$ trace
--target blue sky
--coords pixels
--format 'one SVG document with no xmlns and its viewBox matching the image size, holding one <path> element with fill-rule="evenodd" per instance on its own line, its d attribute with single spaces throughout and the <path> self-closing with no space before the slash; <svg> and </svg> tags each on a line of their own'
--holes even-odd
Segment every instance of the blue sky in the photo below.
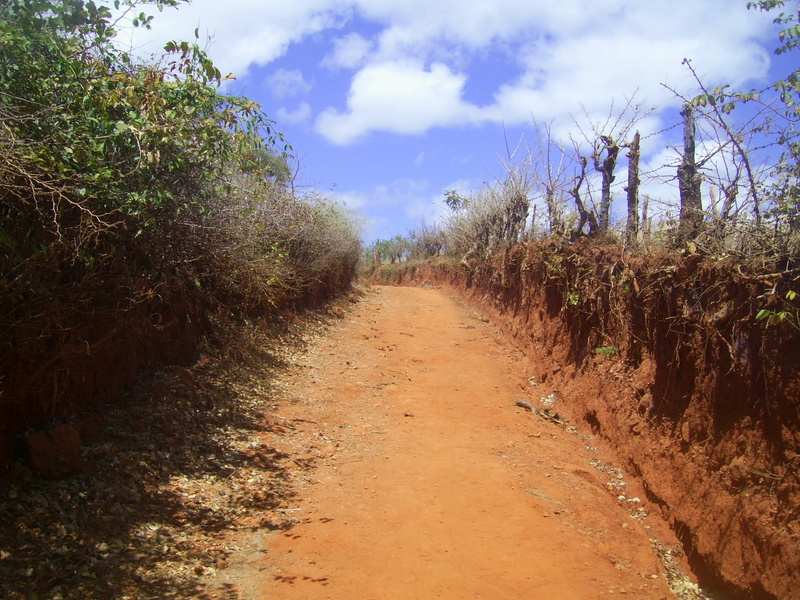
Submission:
<svg viewBox="0 0 800 600">
<path fill-rule="evenodd" d="M 168 39 L 193 39 L 195 27 L 211 38 L 208 50 L 220 69 L 237 77 L 226 89 L 255 99 L 278 124 L 297 155 L 300 165 L 299 186 L 327 193 L 360 214 L 366 242 L 405 233 L 424 220 L 430 225 L 444 210 L 443 190 L 456 189 L 466 194 L 502 175 L 507 139 L 513 147 L 522 139 L 535 142 L 534 122 L 551 123 L 554 137 L 565 144 L 632 98 L 645 109 L 656 109 L 637 123 L 644 137 L 644 161 L 654 166 L 668 161 L 680 132 L 670 128 L 678 122 L 680 101 L 664 84 L 692 96 L 696 89 L 681 59 L 688 58 L 710 87 L 728 83 L 746 88 L 762 86 L 788 66 L 775 64 L 771 51 L 776 35 L 770 16 L 747 10 L 745 0 L 437 0 L 195 0 L 191 4 L 157 13 L 153 29 L 120 39 L 141 54 L 156 53 Z M 674 186 L 654 181 L 644 183 L 654 197 L 674 198 Z"/>
</svg>

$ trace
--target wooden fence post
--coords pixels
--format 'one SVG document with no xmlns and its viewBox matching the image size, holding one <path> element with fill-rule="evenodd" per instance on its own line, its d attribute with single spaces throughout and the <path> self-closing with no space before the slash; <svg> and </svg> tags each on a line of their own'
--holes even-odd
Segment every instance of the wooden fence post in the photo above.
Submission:
<svg viewBox="0 0 800 600">
<path fill-rule="evenodd" d="M 702 177 L 698 170 L 695 156 L 696 142 L 696 133 L 695 110 L 691 105 L 687 104 L 681 112 L 684 120 L 684 151 L 681 164 L 678 168 L 678 178 L 680 194 L 680 212 L 679 237 L 682 242 L 690 240 L 697 235 L 703 220 L 701 189 Z"/>
<path fill-rule="evenodd" d="M 628 246 L 636 246 L 638 241 L 639 221 L 639 191 L 640 181 L 639 172 L 640 150 L 640 133 L 637 131 L 629 147 L 628 183 L 626 188 L 628 209 L 626 233 L 626 239 Z"/>
</svg>

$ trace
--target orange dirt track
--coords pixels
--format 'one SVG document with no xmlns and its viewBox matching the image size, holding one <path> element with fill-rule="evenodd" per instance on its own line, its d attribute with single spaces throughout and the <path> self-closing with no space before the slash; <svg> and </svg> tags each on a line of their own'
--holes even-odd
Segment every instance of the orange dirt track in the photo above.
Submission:
<svg viewBox="0 0 800 600">
<path fill-rule="evenodd" d="M 250 549 L 248 565 L 231 568 L 245 596 L 266 599 L 516 599 L 673 598 L 649 539 L 670 535 L 653 516 L 636 521 L 628 512 L 639 507 L 630 489 L 608 487 L 609 476 L 590 465 L 592 441 L 514 405 L 518 398 L 535 402 L 554 391 L 528 381 L 537 370 L 503 342 L 498 333 L 457 301 L 435 289 L 374 287 L 332 331 L 312 345 L 304 368 L 287 376 L 290 401 L 281 405 L 275 418 L 294 427 L 290 434 L 273 434 L 264 441 L 296 458 L 292 484 L 296 493 L 286 508 L 298 521 L 294 527 L 239 542 Z"/>
</svg>

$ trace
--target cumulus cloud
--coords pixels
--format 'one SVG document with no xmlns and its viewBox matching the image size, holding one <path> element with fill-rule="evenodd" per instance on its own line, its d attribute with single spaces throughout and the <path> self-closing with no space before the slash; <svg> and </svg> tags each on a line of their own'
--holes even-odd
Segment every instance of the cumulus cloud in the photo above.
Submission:
<svg viewBox="0 0 800 600">
<path fill-rule="evenodd" d="M 375 52 L 353 78 L 345 110 L 329 107 L 318 120 L 318 131 L 337 144 L 353 143 L 372 131 L 414 134 L 436 127 L 456 126 L 488 122 L 512 124 L 555 120 L 554 130 L 564 141 L 576 115 L 598 115 L 608 110 L 610 102 L 634 96 L 661 109 L 676 106 L 681 101 L 664 83 L 688 94 L 696 88 L 681 60 L 691 58 L 708 85 L 727 83 L 738 85 L 765 78 L 771 58 L 758 42 L 769 28 L 764 18 L 739 6 L 732 9 L 724 0 L 676 0 L 667 4 L 621 0 L 599 3 L 588 1 L 563 3 L 523 0 L 500 0 L 489 7 L 483 2 L 445 0 L 433 4 L 424 0 L 361 0 L 357 3 L 363 17 L 386 25 L 375 38 Z M 470 73 L 469 58 L 501 46 L 520 75 L 499 85 L 489 106 L 470 105 L 463 92 Z M 388 65 L 407 64 L 402 61 L 415 61 L 417 65 L 432 64 L 427 78 L 420 66 L 415 76 L 402 76 Z M 407 82 L 398 95 L 391 80 Z M 432 84 L 436 75 L 443 87 Z M 459 65 L 458 75 L 452 69 L 455 62 Z"/>
<path fill-rule="evenodd" d="M 298 69 L 293 70 L 279 69 L 267 79 L 267 85 L 272 95 L 280 99 L 289 98 L 308 93 L 312 89 L 312 85 L 306 81 L 302 73 Z"/>
<path fill-rule="evenodd" d="M 325 194 L 332 196 L 339 203 L 352 209 L 363 209 L 371 204 L 370 197 L 366 192 L 358 190 L 352 190 L 346 191 L 329 192 Z"/>
<path fill-rule="evenodd" d="M 209 51 L 221 69 L 243 75 L 254 65 L 265 65 L 285 54 L 290 46 L 316 35 L 327 36 L 333 50 L 321 61 L 324 67 L 354 70 L 346 98 L 327 97 L 328 106 L 317 119 L 317 131 L 336 144 L 350 144 L 375 131 L 417 135 L 432 128 L 469 125 L 487 122 L 522 123 L 534 117 L 541 121 L 558 120 L 566 128 L 572 113 L 606 111 L 610 100 L 637 94 L 646 101 L 665 109 L 679 102 L 662 82 L 686 92 L 693 84 L 681 60 L 688 57 L 709 85 L 724 83 L 740 85 L 764 78 L 771 58 L 758 43 L 775 34 L 769 15 L 747 10 L 743 2 L 732 6 L 729 0 L 672 0 L 668 2 L 643 2 L 639 0 L 572 0 L 566 3 L 549 0 L 389 0 L 305 0 L 301 2 L 265 3 L 259 0 L 195 0 L 190 5 L 158 15 L 152 32 L 137 32 L 134 45 L 149 43 L 155 51 L 170 37 L 190 38 L 195 27 L 214 36 Z M 492 84 L 490 104 L 480 107 L 469 101 L 464 91 L 482 57 L 500 48 L 511 77 Z M 283 81 L 284 98 L 303 89 L 303 77 Z M 284 77 L 297 77 L 293 71 L 285 71 Z"/>
<path fill-rule="evenodd" d="M 337 202 L 357 211 L 364 218 L 364 239 L 368 241 L 394 236 L 390 231 L 396 230 L 396 223 L 390 222 L 386 215 L 392 212 L 402 214 L 402 219 L 414 226 L 422 222 L 430 224 L 436 221 L 446 208 L 441 200 L 443 194 L 438 190 L 432 190 L 429 181 L 404 178 L 387 184 L 377 185 L 366 191 L 360 190 L 338 191 L 331 194 Z"/>
<path fill-rule="evenodd" d="M 346 111 L 342 112 L 329 108 L 320 115 L 317 121 L 317 130 L 336 144 L 352 143 L 373 130 L 379 130 L 403 134 L 416 134 L 424 132 L 432 127 L 458 124 L 470 121 L 477 116 L 476 111 L 461 99 L 466 79 L 464 75 L 452 72 L 446 65 L 435 63 L 428 68 L 409 62 L 370 64 L 355 75 L 348 95 Z"/>
<path fill-rule="evenodd" d="M 325 57 L 322 64 L 327 67 L 336 68 L 355 69 L 363 65 L 373 48 L 373 45 L 371 41 L 356 33 L 351 33 L 346 36 L 334 40 L 333 43 L 334 48 L 332 53 Z"/>
<path fill-rule="evenodd" d="M 497 0 L 490 3 L 480 0 L 441 0 L 434 2 L 427 0 L 358 0 L 357 4 L 360 12 L 365 18 L 388 25 L 380 34 L 381 51 L 384 58 L 396 58 L 392 53 L 399 52 L 404 55 L 417 49 L 429 50 L 437 43 L 444 42 L 457 44 L 473 50 L 483 48 L 498 40 L 519 41 L 527 36 L 568 28 L 580 31 L 595 18 L 598 12 L 595 1 L 577 0 L 559 3 L 546 0 Z M 622 0 L 611 0 L 603 3 L 604 10 L 610 10 Z"/>
<path fill-rule="evenodd" d="M 144 6 L 140 9 L 155 15 L 152 30 L 130 29 L 122 32 L 119 38 L 123 44 L 129 44 L 142 54 L 159 53 L 167 41 L 174 39 L 193 40 L 195 28 L 199 30 L 201 44 L 210 36 L 209 51 L 218 68 L 225 73 L 231 72 L 238 77 L 245 76 L 252 65 L 265 65 L 285 54 L 291 44 L 324 30 L 338 28 L 351 14 L 352 8 L 348 3 L 335 0 L 304 0 L 300 2 L 264 2 L 260 0 L 192 0 L 191 4 L 181 4 L 178 10 L 168 8 L 161 12 L 152 7 Z"/>
<path fill-rule="evenodd" d="M 278 109 L 276 116 L 279 123 L 292 124 L 300 124 L 307 123 L 311 120 L 312 112 L 310 105 L 304 102 L 293 110 L 289 110 L 283 107 Z"/>
</svg>

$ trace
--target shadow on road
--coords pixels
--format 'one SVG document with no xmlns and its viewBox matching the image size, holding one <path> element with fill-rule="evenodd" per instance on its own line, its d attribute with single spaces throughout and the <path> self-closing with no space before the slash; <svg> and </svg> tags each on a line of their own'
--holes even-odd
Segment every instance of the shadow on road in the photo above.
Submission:
<svg viewBox="0 0 800 600">
<path fill-rule="evenodd" d="M 285 464 L 287 456 L 258 442 L 259 433 L 291 430 L 292 424 L 268 418 L 281 394 L 272 381 L 274 372 L 291 366 L 291 358 L 304 344 L 299 326 L 269 330 L 245 329 L 223 347 L 208 350 L 193 368 L 173 367 L 145 375 L 113 405 L 81 418 L 83 469 L 68 479 L 53 482 L 37 478 L 20 461 L 0 489 L 0 576 L 4 599 L 38 599 L 238 597 L 234 585 L 225 581 L 224 571 L 230 551 L 225 542 L 225 533 L 236 530 L 285 529 L 295 523 L 288 512 L 280 511 L 290 497 Z M 312 326 L 324 327 L 323 321 L 315 321 Z"/>
</svg>

